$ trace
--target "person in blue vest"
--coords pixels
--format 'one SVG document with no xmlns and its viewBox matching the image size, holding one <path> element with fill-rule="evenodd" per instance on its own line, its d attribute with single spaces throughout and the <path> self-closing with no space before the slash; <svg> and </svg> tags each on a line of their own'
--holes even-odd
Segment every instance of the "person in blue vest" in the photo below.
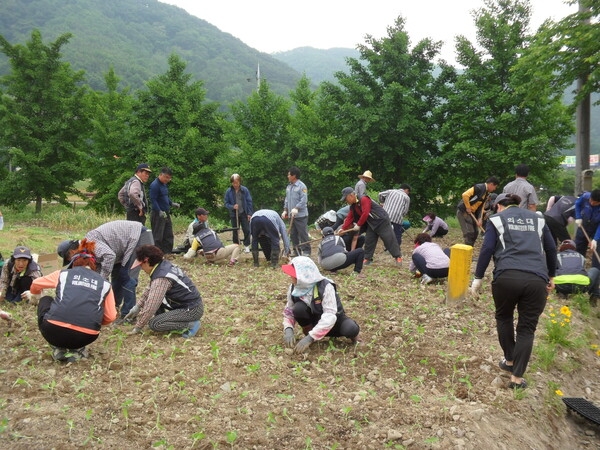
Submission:
<svg viewBox="0 0 600 450">
<path fill-rule="evenodd" d="M 291 277 L 291 283 L 287 293 L 287 300 L 283 313 L 284 342 L 286 346 L 293 348 L 296 353 L 305 353 L 312 343 L 326 337 L 346 337 L 353 343 L 360 342 L 359 333 L 360 329 L 357 323 L 346 315 L 334 282 L 320 274 L 316 264 L 309 258 L 302 255 L 293 259 L 290 264 L 282 265 L 282 271 Z M 300 325 L 305 336 L 296 343 L 294 332 L 294 327 L 296 323 Z"/>
<path fill-rule="evenodd" d="M 577 227 L 575 238 L 576 247 L 578 252 L 584 256 L 586 255 L 588 248 L 592 250 L 592 267 L 600 269 L 600 262 L 597 257 L 597 244 L 600 239 L 600 189 L 595 189 L 590 192 L 584 192 L 575 202 L 575 220 Z"/>
<path fill-rule="evenodd" d="M 146 325 L 155 332 L 163 332 L 180 331 L 183 338 L 192 338 L 199 331 L 204 310 L 203 300 L 197 288 L 187 275 L 179 267 L 164 259 L 164 254 L 161 249 L 153 245 L 142 245 L 136 249 L 136 261 L 132 268 L 139 267 L 150 276 L 150 283 L 144 293 L 125 318 L 128 322 L 135 320 L 134 328 L 127 334 L 131 335 L 141 333 Z"/>
<path fill-rule="evenodd" d="M 354 273 L 360 277 L 365 277 L 362 272 L 364 255 L 364 248 L 357 248 L 351 251 L 347 251 L 345 242 L 342 237 L 335 235 L 332 227 L 325 227 L 322 231 L 323 238 L 318 247 L 318 263 L 324 269 L 334 272 L 350 266 L 354 264 Z"/>
<path fill-rule="evenodd" d="M 494 260 L 493 280 L 491 285 L 495 308 L 496 325 L 499 342 L 505 357 L 499 363 L 500 369 L 511 373 L 509 388 L 516 389 L 526 388 L 527 384 L 523 376 L 526 370 L 532 351 L 535 331 L 541 314 L 544 310 L 548 294 L 554 289 L 557 255 L 554 239 L 542 216 L 528 209 L 520 208 L 521 198 L 515 194 L 501 193 L 496 199 L 497 213 L 490 217 L 475 271 L 475 278 L 472 283 L 471 293 L 476 295 L 481 288 L 483 276 L 493 256 Z M 514 320 L 515 308 L 518 312 L 518 319 L 515 331 Z"/>
<path fill-rule="evenodd" d="M 597 300 L 600 295 L 599 283 L 600 279 L 600 270 L 594 267 L 585 270 L 586 261 L 584 256 L 577 252 L 575 242 L 569 239 L 564 241 L 560 244 L 557 256 L 557 264 L 556 275 L 554 281 L 556 292 L 566 297 L 570 294 L 590 292 L 590 303 L 593 307 L 597 305 Z"/>
<path fill-rule="evenodd" d="M 95 242 L 83 239 L 71 259 L 67 269 L 56 271 L 48 275 L 35 279 L 32 283 L 30 291 L 27 291 L 27 297 L 30 301 L 39 302 L 37 312 L 39 329 L 43 337 L 53 348 L 52 356 L 56 361 L 73 362 L 90 355 L 86 347 L 98 339 L 101 326 L 111 324 L 118 316 L 111 284 L 96 272 Z M 40 297 L 43 289 L 55 289 L 56 297 L 46 296 Z"/>
</svg>

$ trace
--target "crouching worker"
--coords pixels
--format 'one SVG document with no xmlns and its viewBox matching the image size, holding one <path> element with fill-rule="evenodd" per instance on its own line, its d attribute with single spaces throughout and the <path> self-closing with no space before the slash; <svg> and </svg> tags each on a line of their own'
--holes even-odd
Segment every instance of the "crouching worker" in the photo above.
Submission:
<svg viewBox="0 0 600 450">
<path fill-rule="evenodd" d="M 300 256 L 293 259 L 291 263 L 282 267 L 283 272 L 290 276 L 292 282 L 287 293 L 287 302 L 283 313 L 284 341 L 287 346 L 295 349 L 296 354 L 306 352 L 312 343 L 326 337 L 347 337 L 354 343 L 359 342 L 359 326 L 355 321 L 347 317 L 337 292 L 335 283 L 321 275 L 316 265 L 309 257 Z M 293 329 L 296 322 L 302 327 L 305 337 L 296 343 Z"/>
<path fill-rule="evenodd" d="M 134 328 L 127 334 L 139 334 L 147 324 L 151 330 L 159 332 L 181 331 L 184 338 L 189 338 L 194 336 L 200 328 L 200 321 L 204 312 L 203 301 L 199 292 L 196 287 L 186 274 L 177 266 L 168 261 L 163 259 L 163 252 L 157 247 L 153 245 L 142 245 L 135 250 L 136 258 L 132 268 L 139 267 L 150 276 L 150 283 L 146 290 L 136 304 L 125 318 L 128 322 L 136 319 Z"/>
<path fill-rule="evenodd" d="M 449 257 L 450 249 L 443 249 L 436 243 L 432 243 L 432 236 L 425 232 L 417 235 L 414 241 L 415 247 L 412 254 L 412 259 L 408 269 L 414 273 L 418 272 L 422 274 L 421 281 L 422 284 L 429 284 L 435 279 L 446 278 L 448 275 L 450 261 Z"/>
<path fill-rule="evenodd" d="M 600 297 L 600 290 L 598 285 L 600 280 L 600 270 L 594 267 L 586 271 L 585 266 L 585 257 L 576 251 L 576 246 L 574 240 L 566 239 L 561 244 L 557 256 L 557 264 L 556 275 L 554 281 L 556 292 L 566 297 L 571 294 L 590 292 L 590 302 L 592 306 L 596 306 L 598 297 Z"/>
<path fill-rule="evenodd" d="M 9 302 L 20 302 L 25 291 L 29 290 L 33 280 L 42 276 L 41 270 L 37 263 L 33 261 L 31 252 L 29 248 L 22 246 L 17 246 L 10 259 L 2 268 L 2 272 L 0 278 L 0 301 L 4 299 Z"/>
<path fill-rule="evenodd" d="M 318 262 L 323 269 L 331 271 L 336 271 L 348 267 L 353 264 L 355 275 L 364 276 L 361 272 L 363 267 L 364 249 L 358 248 L 348 252 L 344 241 L 342 237 L 334 235 L 334 230 L 330 227 L 326 227 L 322 229 L 323 239 L 319 245 L 318 250 Z"/>
<path fill-rule="evenodd" d="M 95 243 L 83 238 L 67 269 L 56 271 L 48 275 L 35 279 L 26 295 L 29 300 L 39 301 L 37 314 L 39 330 L 44 338 L 53 348 L 53 358 L 58 361 L 73 362 L 88 356 L 87 346 L 97 340 L 102 325 L 108 325 L 116 319 L 117 313 L 111 284 L 96 272 Z M 56 299 L 45 295 L 39 299 L 42 289 L 52 288 L 56 290 Z"/>
<path fill-rule="evenodd" d="M 209 212 L 202 208 L 198 208 L 196 212 L 199 222 L 195 229 L 195 235 L 191 242 L 191 246 L 187 253 L 184 255 L 184 259 L 191 259 L 196 256 L 199 249 L 202 249 L 204 255 L 208 263 L 217 263 L 227 261 L 229 266 L 233 266 L 237 263 L 240 251 L 238 244 L 232 244 L 225 246 L 217 235 L 217 233 L 208 227 L 207 222 Z"/>
</svg>

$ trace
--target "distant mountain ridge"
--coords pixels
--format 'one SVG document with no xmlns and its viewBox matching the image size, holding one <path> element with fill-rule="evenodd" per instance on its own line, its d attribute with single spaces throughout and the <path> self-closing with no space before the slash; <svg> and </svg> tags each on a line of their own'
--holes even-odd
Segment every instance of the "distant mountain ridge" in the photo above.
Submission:
<svg viewBox="0 0 600 450">
<path fill-rule="evenodd" d="M 334 74 L 339 71 L 347 72 L 348 67 L 346 63 L 347 58 L 353 58 L 358 59 L 360 55 L 359 51 L 355 49 L 345 48 L 333 48 L 324 50 L 311 47 L 301 47 L 289 51 L 273 53 L 273 57 L 285 63 L 298 72 L 305 75 L 315 84 L 319 84 L 323 81 L 335 81 Z"/>
</svg>

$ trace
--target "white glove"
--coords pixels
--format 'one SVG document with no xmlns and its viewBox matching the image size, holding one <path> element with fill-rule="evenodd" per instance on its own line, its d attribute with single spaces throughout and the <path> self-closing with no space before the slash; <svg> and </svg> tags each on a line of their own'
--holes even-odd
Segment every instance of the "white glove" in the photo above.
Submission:
<svg viewBox="0 0 600 450">
<path fill-rule="evenodd" d="M 36 305 L 38 304 L 41 297 L 41 294 L 33 294 L 28 290 L 29 291 L 25 291 L 21 294 L 22 299 L 26 299 L 30 304 Z"/>
<path fill-rule="evenodd" d="M 173 202 L 172 201 L 171 206 L 175 208 L 180 208 L 180 204 L 175 202 Z"/>
<path fill-rule="evenodd" d="M 360 229 L 361 227 L 359 225 L 355 224 L 353 228 L 353 231 L 357 232 L 361 230 Z"/>
<path fill-rule="evenodd" d="M 287 219 L 287 213 L 285 210 L 283 213 L 282 211 L 281 217 L 283 220 Z"/>
<path fill-rule="evenodd" d="M 589 246 L 592 251 L 596 251 L 597 245 L 597 241 L 595 240 L 591 240 Z"/>
<path fill-rule="evenodd" d="M 582 225 L 582 219 L 576 219 L 575 222 L 578 227 Z"/>
<path fill-rule="evenodd" d="M 293 208 L 291 211 L 291 216 L 293 217 L 297 215 L 298 214 L 298 210 L 297 208 Z"/>
<path fill-rule="evenodd" d="M 164 211 L 160 211 L 159 214 L 160 217 L 164 219 L 168 218 L 167 217 L 167 213 Z"/>
<path fill-rule="evenodd" d="M 477 295 L 479 292 L 481 288 L 482 283 L 482 279 L 474 279 L 471 285 L 470 289 L 470 293 L 473 295 Z"/>
<path fill-rule="evenodd" d="M 8 312 L 0 309 L 0 318 L 5 320 L 7 321 L 11 321 L 12 319 L 12 315 Z"/>
<path fill-rule="evenodd" d="M 135 304 L 125 316 L 123 319 L 125 320 L 123 321 L 130 321 L 136 318 L 139 312 L 140 307 L 139 306 L 138 304 Z"/>
<path fill-rule="evenodd" d="M 139 334 L 142 332 L 142 329 L 135 327 L 133 329 L 126 333 L 130 336 L 134 335 Z"/>
</svg>

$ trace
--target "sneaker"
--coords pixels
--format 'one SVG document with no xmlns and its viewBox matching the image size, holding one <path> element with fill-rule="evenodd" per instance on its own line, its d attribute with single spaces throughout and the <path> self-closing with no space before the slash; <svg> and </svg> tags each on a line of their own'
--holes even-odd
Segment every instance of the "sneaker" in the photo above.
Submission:
<svg viewBox="0 0 600 450">
<path fill-rule="evenodd" d="M 364 266 L 368 266 L 372 264 L 372 260 L 368 259 L 364 259 L 363 262 L 363 264 Z"/>
<path fill-rule="evenodd" d="M 200 320 L 196 320 L 198 321 L 190 322 L 190 324 L 189 322 L 188 329 L 182 333 L 182 337 L 186 339 L 190 338 L 196 335 L 200 328 L 201 324 Z"/>
<path fill-rule="evenodd" d="M 429 284 L 434 281 L 433 280 L 429 275 L 425 274 L 423 274 L 421 278 L 421 284 L 425 285 Z"/>
<path fill-rule="evenodd" d="M 395 259 L 395 262 L 397 266 L 402 266 L 402 257 L 399 257 Z"/>
<path fill-rule="evenodd" d="M 511 381 L 508 385 L 509 389 L 525 389 L 529 386 L 528 385 L 527 383 L 523 378 L 521 383 L 516 383 Z"/>
<path fill-rule="evenodd" d="M 63 348 L 52 346 L 53 352 L 52 351 L 52 356 L 55 361 L 66 361 L 66 354 L 68 350 Z"/>
<path fill-rule="evenodd" d="M 251 250 L 250 246 L 245 246 L 244 251 L 244 253 L 250 253 L 251 251 Z"/>
</svg>

